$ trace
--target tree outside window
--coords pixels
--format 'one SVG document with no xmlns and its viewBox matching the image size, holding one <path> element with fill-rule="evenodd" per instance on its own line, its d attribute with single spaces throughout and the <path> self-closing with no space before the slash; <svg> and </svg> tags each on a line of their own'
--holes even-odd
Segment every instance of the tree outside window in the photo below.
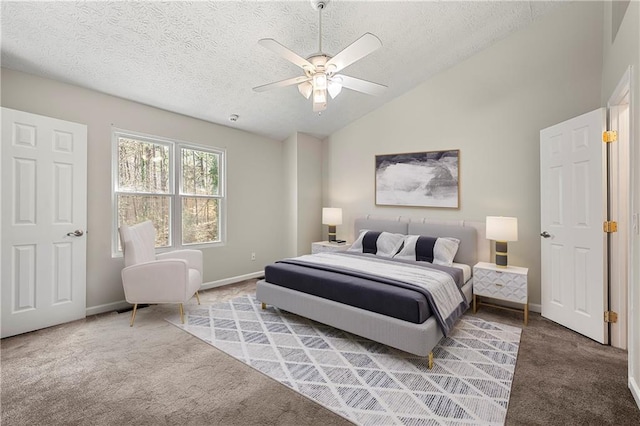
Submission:
<svg viewBox="0 0 640 426">
<path fill-rule="evenodd" d="M 219 206 L 219 174 L 220 154 L 193 149 L 181 148 L 182 174 L 181 196 L 182 200 L 182 245 L 201 243 L 214 242 L 219 240 L 219 222 L 218 218 Z"/>
<path fill-rule="evenodd" d="M 223 151 L 214 149 L 179 143 L 173 141 L 114 130 L 114 204 L 117 220 L 114 242 L 115 252 L 120 250 L 117 229 L 122 223 L 131 225 L 151 219 L 156 229 L 156 248 L 221 243 L 221 216 L 224 199 L 222 188 Z"/>
</svg>

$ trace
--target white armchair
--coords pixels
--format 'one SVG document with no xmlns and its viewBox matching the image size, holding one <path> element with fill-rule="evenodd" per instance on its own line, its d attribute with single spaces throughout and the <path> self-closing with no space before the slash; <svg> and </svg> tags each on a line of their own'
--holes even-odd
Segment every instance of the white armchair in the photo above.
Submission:
<svg viewBox="0 0 640 426">
<path fill-rule="evenodd" d="M 195 294 L 199 305 L 200 301 L 198 291 L 202 285 L 203 267 L 202 252 L 198 250 L 179 250 L 155 255 L 155 229 L 151 220 L 131 226 L 121 225 L 119 230 L 124 256 L 125 266 L 122 272 L 122 278 L 126 301 L 134 305 L 130 325 L 133 326 L 138 303 L 178 303 L 182 323 L 184 323 L 184 312 L 183 303 L 187 302 Z"/>
</svg>

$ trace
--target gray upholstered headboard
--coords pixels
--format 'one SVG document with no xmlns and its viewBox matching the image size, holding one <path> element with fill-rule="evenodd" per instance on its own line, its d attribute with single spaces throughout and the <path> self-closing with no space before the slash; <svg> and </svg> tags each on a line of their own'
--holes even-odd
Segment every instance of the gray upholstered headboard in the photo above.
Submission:
<svg viewBox="0 0 640 426">
<path fill-rule="evenodd" d="M 476 228 L 472 226 L 468 226 L 417 222 L 411 222 L 407 220 L 391 219 L 357 218 L 354 224 L 355 234 L 356 238 L 362 230 L 383 231 L 402 234 L 413 235 L 423 235 L 435 237 L 452 237 L 460 240 L 459 248 L 454 260 L 456 263 L 463 263 L 472 266 L 483 256 L 478 254 L 478 237 Z"/>
<path fill-rule="evenodd" d="M 384 219 L 359 218 L 355 220 L 354 230 L 355 228 L 355 238 L 359 235 L 362 230 L 367 230 L 383 232 L 384 231 L 393 233 L 404 234 L 408 234 L 408 222 L 399 220 Z"/>
</svg>

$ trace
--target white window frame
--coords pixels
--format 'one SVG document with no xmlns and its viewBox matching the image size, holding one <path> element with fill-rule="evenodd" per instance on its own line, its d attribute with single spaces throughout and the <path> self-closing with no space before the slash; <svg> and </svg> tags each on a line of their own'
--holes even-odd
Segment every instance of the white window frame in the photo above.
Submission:
<svg viewBox="0 0 640 426">
<path fill-rule="evenodd" d="M 165 195 L 170 198 L 169 207 L 171 218 L 169 225 L 169 246 L 156 248 L 157 253 L 174 250 L 191 248 L 196 249 L 222 246 L 226 245 L 226 150 L 221 148 L 203 145 L 136 132 L 116 128 L 112 128 L 112 189 L 111 193 L 112 213 L 112 257 L 122 257 L 122 252 L 119 246 L 118 219 L 118 195 L 128 193 L 124 191 L 119 191 L 118 184 L 118 170 L 119 164 L 118 139 L 122 137 L 162 145 L 169 147 L 169 192 Z M 214 198 L 219 200 L 218 210 L 219 228 L 218 233 L 219 241 L 204 243 L 182 244 L 182 197 L 193 198 L 191 197 Z M 219 177 L 218 190 L 219 194 L 214 196 L 205 196 L 182 193 L 182 181 L 183 177 L 181 161 L 181 148 L 217 154 L 219 158 L 218 171 Z M 143 192 L 133 192 L 131 194 L 147 195 Z M 148 193 L 148 195 L 163 195 L 154 193 Z"/>
</svg>

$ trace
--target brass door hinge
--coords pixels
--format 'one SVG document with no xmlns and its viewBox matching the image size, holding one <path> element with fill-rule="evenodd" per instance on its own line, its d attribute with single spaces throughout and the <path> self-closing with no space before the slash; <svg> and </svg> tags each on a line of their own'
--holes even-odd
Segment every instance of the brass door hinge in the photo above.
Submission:
<svg viewBox="0 0 640 426">
<path fill-rule="evenodd" d="M 604 232 L 609 233 L 617 232 L 618 226 L 616 221 L 605 221 L 603 224 L 603 228 Z"/>
<path fill-rule="evenodd" d="M 617 141 L 617 131 L 613 130 L 609 131 L 604 131 L 603 134 L 602 139 L 604 143 L 609 143 Z"/>
<path fill-rule="evenodd" d="M 604 314 L 604 321 L 608 323 L 617 323 L 618 318 L 618 314 L 616 312 L 612 311 L 605 311 Z"/>
</svg>

